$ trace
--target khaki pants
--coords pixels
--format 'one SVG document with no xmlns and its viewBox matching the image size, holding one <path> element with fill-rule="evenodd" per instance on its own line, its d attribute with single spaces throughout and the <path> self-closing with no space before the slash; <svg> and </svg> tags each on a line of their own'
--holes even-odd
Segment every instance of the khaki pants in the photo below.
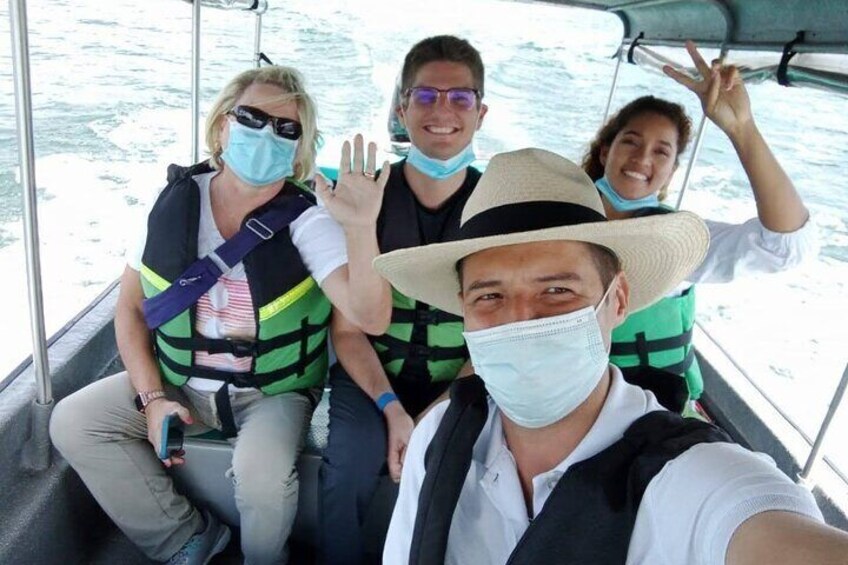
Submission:
<svg viewBox="0 0 848 565">
<path fill-rule="evenodd" d="M 175 490 L 172 482 L 147 439 L 146 417 L 136 410 L 133 401 L 135 392 L 125 371 L 95 382 L 58 403 L 53 412 L 50 429 L 53 443 L 80 476 L 95 498 L 122 531 L 152 559 L 167 560 L 181 548 L 192 535 L 202 529 L 203 519 L 195 507 Z M 239 431 L 234 441 L 233 468 L 236 501 L 241 517 L 242 550 L 247 563 L 280 563 L 286 560 L 286 544 L 297 510 L 298 479 L 295 467 L 311 417 L 312 404 L 306 396 L 295 392 L 266 397 L 260 391 L 248 390 L 230 395 L 232 408 Z M 186 435 L 198 434 L 220 426 L 214 403 L 214 394 L 166 385 L 168 397 L 189 407 L 196 423 L 186 428 Z"/>
</svg>

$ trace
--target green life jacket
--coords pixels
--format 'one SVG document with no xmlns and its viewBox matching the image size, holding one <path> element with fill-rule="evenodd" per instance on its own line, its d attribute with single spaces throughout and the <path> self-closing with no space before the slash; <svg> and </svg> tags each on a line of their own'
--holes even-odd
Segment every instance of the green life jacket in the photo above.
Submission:
<svg viewBox="0 0 848 565">
<path fill-rule="evenodd" d="M 681 375 L 686 379 L 691 399 L 698 399 L 703 391 L 703 382 L 692 344 L 692 334 L 695 316 L 695 291 L 693 286 L 686 290 L 681 296 L 664 298 L 651 306 L 628 316 L 624 323 L 613 331 L 610 361 L 620 367 L 650 366 Z"/>
<path fill-rule="evenodd" d="M 181 387 L 192 377 L 214 379 L 240 387 L 254 387 L 269 395 L 314 387 L 321 384 L 325 378 L 328 362 L 326 341 L 331 305 L 303 263 L 287 229 L 283 229 L 251 251 L 243 260 L 257 325 L 256 340 L 209 339 L 196 332 L 196 304 L 155 330 L 154 346 L 161 371 L 167 381 Z M 200 204 L 200 191 L 192 176 L 212 171 L 205 163 L 187 169 L 171 165 L 168 172 L 169 183 L 159 196 L 148 218 L 148 234 L 142 259 L 141 282 L 145 297 L 151 297 L 166 289 L 197 257 Z M 194 351 L 214 353 L 230 353 L 237 357 L 252 357 L 251 368 L 246 372 L 231 372 L 195 365 Z M 314 203 L 314 198 L 305 186 L 287 181 L 277 196 L 247 216 L 244 222 L 274 206 L 285 206 L 288 200 L 305 195 Z"/>
<path fill-rule="evenodd" d="M 387 374 L 396 377 L 400 374 L 408 360 L 419 360 L 426 363 L 427 372 L 432 382 L 453 380 L 469 356 L 462 334 L 463 326 L 462 318 L 416 301 L 392 288 L 393 302 L 391 324 L 384 335 L 370 338 L 374 347 Z M 426 326 L 427 345 L 411 344 L 412 333 L 417 326 Z"/>
<path fill-rule="evenodd" d="M 464 342 L 462 318 L 414 300 L 393 289 L 393 305 L 391 323 L 384 335 L 370 338 L 386 373 L 391 377 L 418 372 L 422 366 L 427 374 L 420 376 L 433 382 L 453 380 L 468 358 L 468 352 Z M 405 178 L 403 171 L 405 160 L 392 165 L 389 183 L 385 190 L 382 206 L 377 225 L 377 235 L 381 252 L 386 253 L 394 250 L 424 245 L 417 209 L 419 205 Z M 466 180 L 452 199 L 452 209 L 438 241 L 448 241 L 456 235 L 459 229 L 462 210 L 481 174 L 475 169 L 469 167 Z M 426 343 L 413 343 L 415 335 L 426 335 Z"/>
</svg>

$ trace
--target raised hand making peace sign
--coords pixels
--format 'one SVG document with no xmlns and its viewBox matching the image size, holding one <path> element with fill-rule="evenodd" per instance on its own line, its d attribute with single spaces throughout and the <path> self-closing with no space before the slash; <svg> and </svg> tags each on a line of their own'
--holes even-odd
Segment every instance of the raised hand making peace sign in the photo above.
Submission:
<svg viewBox="0 0 848 565">
<path fill-rule="evenodd" d="M 758 217 L 764 227 L 774 232 L 789 233 L 797 231 L 806 224 L 809 214 L 795 188 L 775 157 L 755 124 L 747 91 L 737 67 L 723 64 L 720 60 L 713 60 L 711 66 L 707 64 L 692 41 L 686 41 L 686 48 L 701 77 L 701 81 L 667 65 L 663 69 L 666 74 L 696 94 L 699 98 L 705 115 L 719 127 L 731 140 L 750 182 L 757 205 Z"/>
<path fill-rule="evenodd" d="M 663 67 L 664 73 L 696 94 L 699 98 L 705 115 L 732 139 L 740 135 L 743 129 L 751 125 L 753 121 L 749 98 L 738 69 L 732 65 L 724 65 L 717 58 L 709 66 L 698 51 L 696 45 L 691 41 L 686 41 L 686 48 L 701 77 L 700 81 L 668 65 Z"/>
</svg>

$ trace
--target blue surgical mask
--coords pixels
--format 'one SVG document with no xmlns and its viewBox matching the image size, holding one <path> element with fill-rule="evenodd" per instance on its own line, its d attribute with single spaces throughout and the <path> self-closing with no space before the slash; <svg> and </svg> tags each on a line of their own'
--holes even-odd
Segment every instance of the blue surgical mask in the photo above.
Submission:
<svg viewBox="0 0 848 565">
<path fill-rule="evenodd" d="M 611 284 L 596 309 L 591 306 L 563 315 L 512 323 L 476 331 L 464 332 L 472 363 L 476 372 L 484 382 L 487 390 L 498 407 L 513 423 L 526 428 L 541 428 L 557 422 L 572 412 L 586 400 L 599 383 L 609 363 L 608 353 L 596 315 L 611 289 Z"/>
<path fill-rule="evenodd" d="M 274 183 L 292 175 L 294 160 L 298 145 L 298 141 L 283 138 L 275 134 L 270 125 L 260 129 L 250 128 L 232 120 L 229 124 L 228 143 L 221 156 L 223 160 L 238 178 L 251 186 L 264 186 Z"/>
<path fill-rule="evenodd" d="M 595 182 L 595 185 L 602 194 L 615 210 L 621 212 L 625 212 L 632 211 L 647 207 L 657 207 L 660 205 L 656 192 L 638 199 L 626 199 L 622 197 L 614 190 L 605 177 L 602 177 Z"/>
<path fill-rule="evenodd" d="M 407 162 L 424 174 L 433 179 L 440 180 L 448 178 L 456 174 L 470 165 L 476 159 L 471 142 L 461 152 L 447 160 L 442 160 L 429 157 L 424 154 L 414 144 L 410 148 L 407 157 Z"/>
</svg>

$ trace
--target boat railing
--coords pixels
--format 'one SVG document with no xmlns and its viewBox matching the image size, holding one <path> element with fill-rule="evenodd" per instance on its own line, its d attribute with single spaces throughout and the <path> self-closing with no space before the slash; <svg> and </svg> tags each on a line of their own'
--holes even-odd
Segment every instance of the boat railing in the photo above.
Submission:
<svg viewBox="0 0 848 565">
<path fill-rule="evenodd" d="M 829 433 L 833 420 L 843 403 L 848 382 L 848 364 L 829 403 L 827 412 L 817 432 L 815 441 L 792 416 L 784 410 L 752 376 L 734 359 L 730 353 L 721 343 L 701 322 L 696 322 L 696 326 L 722 354 L 725 358 L 778 415 L 790 426 L 811 449 L 803 469 L 796 478 L 798 483 L 812 490 L 816 485 L 814 471 L 820 462 L 824 461 L 840 479 L 848 486 L 848 475 L 842 470 L 829 458 L 825 456 L 822 450 Z"/>
<path fill-rule="evenodd" d="M 827 437 L 836 414 L 845 398 L 845 393 L 848 388 L 848 363 L 846 367 L 835 391 L 812 448 L 804 467 L 798 478 L 798 483 L 811 488 L 815 485 L 814 472 L 819 463 L 825 458 L 822 449 Z M 848 483 L 848 477 L 837 469 L 835 465 L 831 465 L 841 478 Z"/>
<path fill-rule="evenodd" d="M 261 39 L 262 17 L 268 8 L 267 0 L 202 0 L 198 1 L 184 0 L 192 4 L 192 12 L 191 95 L 191 162 L 196 164 L 199 160 L 200 146 L 199 134 L 200 128 L 199 118 L 200 114 L 200 66 L 201 12 L 202 7 L 226 10 L 248 11 L 255 15 L 254 55 L 253 56 L 254 66 L 258 68 L 263 60 L 268 60 L 261 51 Z"/>
<path fill-rule="evenodd" d="M 33 352 L 33 361 L 37 386 L 36 398 L 32 405 L 31 418 L 31 435 L 24 448 L 24 465 L 35 471 L 43 470 L 51 466 L 48 424 L 53 404 L 53 397 L 47 353 L 38 224 L 34 145 L 27 17 L 25 0 L 9 0 L 13 55 L 14 89 L 23 203 L 23 220 L 29 312 Z"/>
</svg>

